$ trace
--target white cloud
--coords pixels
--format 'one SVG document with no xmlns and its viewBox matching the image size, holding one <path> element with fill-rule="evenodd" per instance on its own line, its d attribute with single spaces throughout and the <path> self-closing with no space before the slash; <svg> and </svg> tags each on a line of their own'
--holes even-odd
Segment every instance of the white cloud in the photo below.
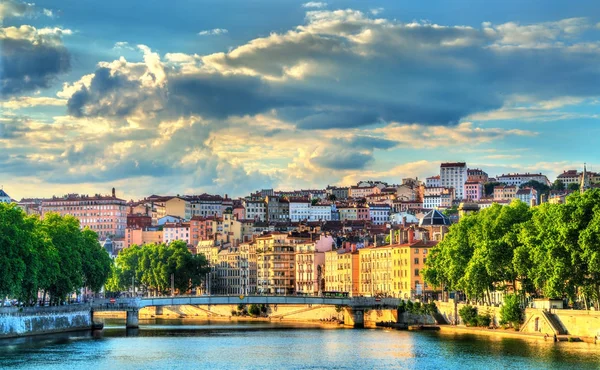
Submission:
<svg viewBox="0 0 600 370">
<path fill-rule="evenodd" d="M 7 109 L 17 109 L 33 107 L 38 106 L 66 106 L 67 100 L 65 99 L 59 99 L 48 97 L 32 97 L 23 96 L 12 98 L 7 101 L 0 101 L 0 106 Z"/>
<path fill-rule="evenodd" d="M 121 41 L 120 42 L 116 42 L 114 46 L 113 47 L 114 50 L 118 50 L 125 49 L 130 50 L 134 50 L 136 49 L 127 42 Z"/>
<path fill-rule="evenodd" d="M 320 9 L 326 7 L 328 3 L 324 2 L 317 2 L 312 1 L 302 4 L 302 7 L 307 8 L 316 8 Z"/>
<path fill-rule="evenodd" d="M 376 16 L 380 14 L 384 11 L 384 8 L 380 7 L 376 8 L 369 9 L 371 14 Z"/>
<path fill-rule="evenodd" d="M 216 28 L 214 29 L 208 30 L 204 30 L 199 32 L 198 35 L 202 36 L 217 35 L 221 35 L 229 33 L 227 29 L 220 28 Z"/>
</svg>

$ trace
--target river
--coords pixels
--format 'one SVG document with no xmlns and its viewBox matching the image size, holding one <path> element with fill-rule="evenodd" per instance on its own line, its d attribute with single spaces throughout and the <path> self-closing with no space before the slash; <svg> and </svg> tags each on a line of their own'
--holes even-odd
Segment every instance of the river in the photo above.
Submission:
<svg viewBox="0 0 600 370">
<path fill-rule="evenodd" d="M 204 369 L 395 369 L 600 369 L 600 345 L 581 343 L 559 343 L 459 334 L 444 334 L 437 332 L 412 332 L 377 329 L 360 330 L 261 322 L 238 323 L 230 322 L 198 322 L 183 320 L 170 320 L 140 321 L 140 329 L 126 332 L 122 323 L 108 320 L 102 332 L 69 333 L 0 341 L 0 369 Z"/>
</svg>

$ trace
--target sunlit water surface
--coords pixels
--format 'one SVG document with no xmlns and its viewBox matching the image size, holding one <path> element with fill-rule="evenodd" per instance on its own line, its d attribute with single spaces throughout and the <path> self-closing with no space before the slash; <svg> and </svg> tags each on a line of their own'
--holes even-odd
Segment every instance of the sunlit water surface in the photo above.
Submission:
<svg viewBox="0 0 600 370">
<path fill-rule="evenodd" d="M 329 328 L 306 325 L 273 324 L 262 322 L 241 323 L 176 320 L 140 321 L 140 330 L 125 330 L 121 321 L 107 321 L 104 332 L 85 332 L 35 337 L 15 340 L 0 340 L 0 369 L 233 369 L 450 369 L 600 369 L 600 345 L 581 343 L 557 343 L 468 335 L 452 335 L 435 332 L 410 332 L 387 330 L 360 330 Z"/>
</svg>

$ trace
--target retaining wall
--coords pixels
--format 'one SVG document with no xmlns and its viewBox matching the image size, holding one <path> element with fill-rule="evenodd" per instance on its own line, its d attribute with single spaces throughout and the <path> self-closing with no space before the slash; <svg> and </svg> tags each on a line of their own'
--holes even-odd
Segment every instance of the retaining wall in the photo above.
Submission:
<svg viewBox="0 0 600 370">
<path fill-rule="evenodd" d="M 52 333 L 91 329 L 92 324 L 90 308 L 86 306 L 62 306 L 57 307 L 13 308 L 4 308 L 0 309 L 0 338 L 4 338 L 25 336 Z"/>
</svg>

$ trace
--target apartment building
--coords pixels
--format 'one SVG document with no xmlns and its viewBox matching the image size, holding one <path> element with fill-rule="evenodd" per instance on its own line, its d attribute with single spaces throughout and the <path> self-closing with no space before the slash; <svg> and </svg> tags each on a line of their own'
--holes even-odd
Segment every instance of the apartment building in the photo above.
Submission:
<svg viewBox="0 0 600 370">
<path fill-rule="evenodd" d="M 450 187 L 455 189 L 455 198 L 460 200 L 464 198 L 464 184 L 467 180 L 467 167 L 466 163 L 462 162 L 456 162 L 452 163 L 442 163 L 440 166 L 440 179 L 442 187 L 450 188 Z"/>
<path fill-rule="evenodd" d="M 547 176 L 540 173 L 530 174 L 532 173 L 525 173 L 521 174 L 517 173 L 504 174 L 497 176 L 496 181 L 507 185 L 513 185 L 519 187 L 524 183 L 531 181 L 536 181 L 551 187 L 552 183 L 548 180 Z"/>
</svg>

